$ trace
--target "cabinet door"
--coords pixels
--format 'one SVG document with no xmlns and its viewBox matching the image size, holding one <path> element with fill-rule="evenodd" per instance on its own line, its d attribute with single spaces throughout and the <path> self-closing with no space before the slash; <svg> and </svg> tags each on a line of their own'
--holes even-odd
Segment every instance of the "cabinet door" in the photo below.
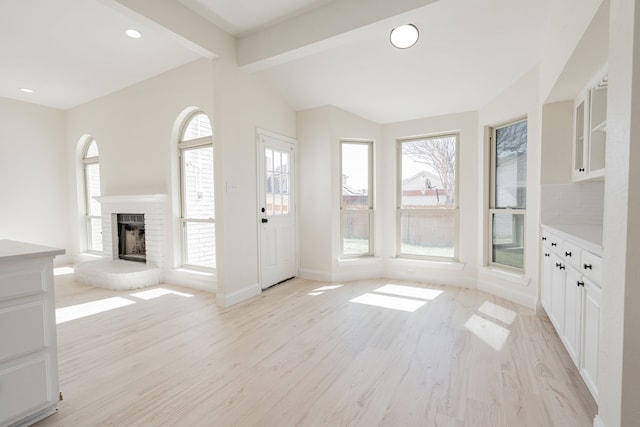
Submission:
<svg viewBox="0 0 640 427">
<path fill-rule="evenodd" d="M 607 99 L 607 85 L 605 80 L 604 80 L 591 90 L 589 130 L 588 174 L 592 177 L 600 176 L 604 175 L 606 151 Z"/>
<path fill-rule="evenodd" d="M 541 269 L 540 290 L 540 296 L 541 304 L 549 316 L 551 312 L 551 282 L 551 278 L 553 267 L 550 250 L 544 246 L 541 247 L 541 261 L 542 265 Z"/>
<path fill-rule="evenodd" d="M 598 394 L 598 356 L 600 325 L 600 314 L 601 290 L 592 282 L 586 278 L 584 287 L 583 304 L 584 309 L 583 322 L 583 351 L 581 361 L 581 373 L 586 384 L 597 402 Z"/>
<path fill-rule="evenodd" d="M 552 262 L 551 283 L 551 312 L 549 316 L 556 330 L 560 336 L 564 336 L 564 304 L 565 282 L 564 278 L 565 274 L 564 265 L 563 261 L 556 255 L 552 253 L 550 257 Z"/>
<path fill-rule="evenodd" d="M 573 171 L 572 175 L 574 180 L 580 180 L 586 175 L 587 161 L 586 157 L 588 142 L 587 138 L 586 125 L 587 109 L 588 105 L 584 97 L 580 99 L 577 99 L 574 111 L 574 130 L 573 153 Z"/>
<path fill-rule="evenodd" d="M 565 288 L 565 318 L 563 340 L 569 354 L 578 367 L 580 363 L 582 324 L 582 308 L 583 300 L 582 296 L 584 283 L 580 274 L 577 270 L 569 266 L 566 267 Z"/>
</svg>

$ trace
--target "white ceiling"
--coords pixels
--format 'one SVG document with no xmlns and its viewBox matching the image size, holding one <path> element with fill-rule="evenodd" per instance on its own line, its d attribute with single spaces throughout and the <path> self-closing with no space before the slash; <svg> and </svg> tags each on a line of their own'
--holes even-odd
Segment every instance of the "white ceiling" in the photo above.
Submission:
<svg viewBox="0 0 640 427">
<path fill-rule="evenodd" d="M 325 105 L 334 105 L 380 123 L 479 109 L 537 64 L 550 0 L 440 0 L 390 17 L 355 26 L 351 30 L 326 36 L 333 41 L 320 47 L 318 43 L 295 50 L 295 54 L 262 67 L 260 71 L 296 110 Z M 124 13 L 120 3 L 108 0 L 1 0 L 0 9 L 0 96 L 66 109 L 86 102 L 198 58 L 174 33 L 132 13 Z M 270 41 L 269 34 L 300 16 L 317 25 L 299 29 L 301 37 L 328 27 L 327 12 L 333 4 L 364 4 L 367 0 L 164 0 L 162 3 L 179 2 L 242 41 L 250 38 Z M 419 27 L 422 36 L 416 47 L 406 50 L 393 49 L 387 41 L 392 26 L 410 21 Z M 122 32 L 127 27 L 136 27 L 144 33 L 141 40 L 128 39 Z M 336 20 L 359 22 L 360 16 L 335 16 Z M 22 94 L 18 88 L 27 86 L 36 90 L 35 94 Z M 429 0 L 401 0 L 408 4 L 428 4 Z"/>
<path fill-rule="evenodd" d="M 178 0 L 183 4 L 195 11 L 232 35 L 237 36 L 255 31 L 283 21 L 289 18 L 311 10 L 321 5 L 329 3 L 334 0 L 215 0 Z"/>
<path fill-rule="evenodd" d="M 97 0 L 1 0 L 0 8 L 0 96 L 16 99 L 62 109 L 67 109 L 123 88 L 196 59 L 200 56 L 186 49 L 165 31 L 139 19 L 135 19 Z M 133 27 L 144 33 L 141 39 L 135 40 L 125 36 L 124 30 Z M 19 91 L 23 87 L 32 88 L 36 93 L 26 94 Z"/>
</svg>

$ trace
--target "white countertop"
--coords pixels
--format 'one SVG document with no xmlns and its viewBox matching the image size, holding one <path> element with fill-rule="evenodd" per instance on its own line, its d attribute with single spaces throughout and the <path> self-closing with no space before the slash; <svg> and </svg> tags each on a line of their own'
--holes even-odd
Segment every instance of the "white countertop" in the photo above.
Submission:
<svg viewBox="0 0 640 427">
<path fill-rule="evenodd" d="M 53 256 L 64 254 L 66 250 L 51 247 L 5 239 L 0 239 L 0 262 L 23 258 L 48 256 L 55 257 Z"/>
<path fill-rule="evenodd" d="M 602 245 L 602 225 L 598 224 L 574 224 L 552 223 L 541 224 L 561 237 L 567 240 L 572 241 L 587 250 L 601 257 L 603 250 Z"/>
</svg>

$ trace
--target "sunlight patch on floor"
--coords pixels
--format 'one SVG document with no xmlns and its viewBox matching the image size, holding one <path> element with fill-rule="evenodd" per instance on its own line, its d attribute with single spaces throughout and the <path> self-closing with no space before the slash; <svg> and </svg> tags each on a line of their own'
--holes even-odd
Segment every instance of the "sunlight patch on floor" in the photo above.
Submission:
<svg viewBox="0 0 640 427">
<path fill-rule="evenodd" d="M 443 292 L 441 290 L 437 290 L 407 286 L 392 284 L 387 284 L 373 291 L 375 292 L 394 295 L 403 297 L 407 297 L 426 300 L 433 300 Z"/>
<path fill-rule="evenodd" d="M 56 324 L 64 323 L 73 320 L 86 317 L 126 306 L 137 303 L 134 301 L 120 297 L 111 297 L 113 298 L 108 298 L 56 309 Z"/>
<path fill-rule="evenodd" d="M 467 321 L 464 326 L 467 329 L 495 350 L 497 351 L 501 351 L 507 339 L 510 332 L 509 330 L 489 320 L 474 314 Z"/>
<path fill-rule="evenodd" d="M 500 321 L 505 324 L 511 325 L 515 319 L 517 314 L 513 311 L 496 304 L 492 303 L 488 301 L 485 301 L 478 310 L 481 313 Z"/>
<path fill-rule="evenodd" d="M 349 301 L 352 302 L 386 308 L 387 308 L 409 312 L 414 312 L 421 307 L 426 304 L 426 301 L 421 301 L 412 299 L 369 293 L 365 294 Z"/>
<path fill-rule="evenodd" d="M 372 291 L 349 301 L 353 302 L 409 312 L 414 312 L 423 306 L 428 302 L 438 297 L 443 291 L 439 290 L 388 283 Z"/>
<path fill-rule="evenodd" d="M 162 296 L 169 295 L 175 295 L 188 298 L 194 296 L 191 294 L 185 293 L 171 290 L 163 288 L 156 288 L 143 291 L 129 294 L 130 296 L 141 299 L 145 300 L 149 300 L 157 298 Z"/>
<path fill-rule="evenodd" d="M 53 269 L 54 275 L 55 276 L 74 274 L 75 271 L 73 267 L 58 267 Z"/>
<path fill-rule="evenodd" d="M 337 289 L 345 285 L 328 285 L 326 286 L 322 286 L 311 291 L 313 292 L 308 293 L 308 295 L 313 296 L 317 296 L 325 293 L 326 291 L 331 290 Z"/>
</svg>

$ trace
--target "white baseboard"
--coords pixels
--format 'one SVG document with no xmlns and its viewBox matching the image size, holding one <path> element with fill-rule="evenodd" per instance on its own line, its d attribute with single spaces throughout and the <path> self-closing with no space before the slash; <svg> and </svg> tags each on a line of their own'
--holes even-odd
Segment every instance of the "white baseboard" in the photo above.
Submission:
<svg viewBox="0 0 640 427">
<path fill-rule="evenodd" d="M 53 261 L 54 267 L 60 267 L 72 265 L 74 264 L 74 259 L 71 255 L 67 254 L 62 254 L 64 255 L 57 255 L 54 259 Z"/>
<path fill-rule="evenodd" d="M 216 293 L 217 289 L 217 279 L 215 274 L 197 272 L 180 269 L 175 269 L 164 272 L 164 282 L 172 285 L 181 286 L 204 291 Z"/>
<path fill-rule="evenodd" d="M 304 278 L 304 279 L 320 281 L 327 282 L 332 282 L 331 273 L 326 273 L 328 272 L 306 269 L 299 269 L 298 273 L 298 277 Z"/>
<path fill-rule="evenodd" d="M 216 304 L 221 307 L 228 307 L 236 304 L 251 298 L 260 294 L 262 291 L 260 284 L 256 283 L 244 287 L 241 289 L 231 292 L 227 293 L 218 291 L 216 294 Z"/>
<path fill-rule="evenodd" d="M 598 416 L 600 415 L 596 415 L 594 419 L 593 426 L 596 427 L 606 427 L 604 423 L 600 417 Z"/>
</svg>

